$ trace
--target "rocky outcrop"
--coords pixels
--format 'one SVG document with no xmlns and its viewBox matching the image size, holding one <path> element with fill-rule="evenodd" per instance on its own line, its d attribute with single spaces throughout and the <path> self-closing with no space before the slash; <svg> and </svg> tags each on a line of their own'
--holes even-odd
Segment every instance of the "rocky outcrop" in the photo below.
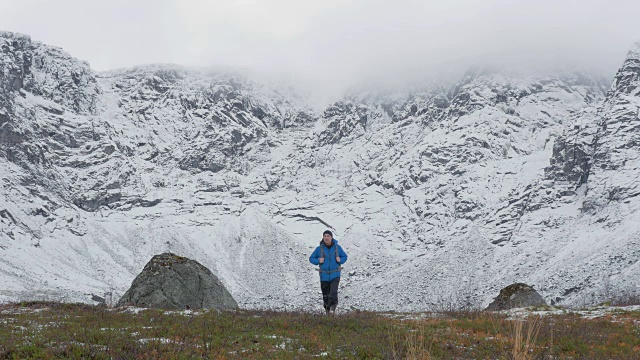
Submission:
<svg viewBox="0 0 640 360">
<path fill-rule="evenodd" d="M 79 115 L 90 116 L 96 113 L 98 98 L 101 92 L 94 74 L 88 63 L 75 59 L 61 49 L 33 41 L 26 35 L 0 31 L 0 130 L 0 156 L 26 169 L 30 172 L 42 174 L 50 169 L 50 164 L 54 162 L 60 145 L 72 145 L 75 141 L 74 126 L 65 120 L 64 116 L 68 111 L 72 116 Z M 34 182 L 41 181 L 36 174 Z"/>
<path fill-rule="evenodd" d="M 29 36 L 15 33 L 0 31 L 0 45 L 2 49 L 0 60 L 0 85 L 0 107 L 4 107 L 2 102 L 9 100 L 21 89 L 54 102 L 68 108 L 77 113 L 90 114 L 95 113 L 98 96 L 101 92 L 95 76 L 88 63 L 75 59 L 59 48 L 45 45 L 39 42 L 32 41 Z"/>
<path fill-rule="evenodd" d="M 488 306 L 485 310 L 494 311 L 506 310 L 514 308 L 542 306 L 548 306 L 544 300 L 533 287 L 523 283 L 515 283 L 502 289 L 497 297 Z"/>
<path fill-rule="evenodd" d="M 268 147 L 263 146 L 284 129 L 309 125 L 317 119 L 316 115 L 292 94 L 265 86 L 239 74 L 191 68 L 175 65 L 149 65 L 129 69 L 101 73 L 101 82 L 107 91 L 116 97 L 123 117 L 134 121 L 135 127 L 145 134 L 144 143 L 132 138 L 136 153 L 154 161 L 170 161 L 181 169 L 192 173 L 230 171 L 245 172 L 256 158 L 265 158 L 268 154 Z M 170 158 L 162 149 L 172 149 Z"/>
<path fill-rule="evenodd" d="M 16 124 L 15 117 L 15 98 L 18 94 L 18 90 L 22 88 L 31 69 L 31 56 L 30 47 L 31 41 L 29 36 L 0 31 L 0 146 L 7 145 L 12 146 L 20 143 L 24 141 L 25 137 L 23 133 Z"/>
<path fill-rule="evenodd" d="M 216 276 L 208 269 L 196 261 L 170 253 L 164 253 L 155 256 L 146 264 L 143 270 L 134 280 L 130 288 L 118 302 L 118 306 L 134 306 L 146 308 L 179 309 L 235 309 L 239 306 Z"/>
<path fill-rule="evenodd" d="M 593 127 L 582 129 L 578 128 L 572 131 L 559 137 L 555 140 L 549 166 L 545 168 L 545 178 L 554 181 L 559 181 L 568 183 L 574 185 L 576 188 L 587 183 L 589 173 L 591 164 L 591 159 L 595 137 L 595 132 Z"/>
<path fill-rule="evenodd" d="M 594 153 L 589 175 L 588 193 L 583 206 L 584 211 L 592 212 L 612 203 L 619 203 L 640 195 L 640 184 L 637 180 L 640 172 L 640 164 L 637 160 L 637 155 L 640 151 L 640 43 L 637 43 L 630 51 L 623 65 L 617 73 L 599 114 L 600 121 L 596 136 Z"/>
<path fill-rule="evenodd" d="M 366 130 L 369 110 L 366 105 L 355 102 L 350 99 L 337 102 L 324 111 L 324 117 L 330 121 L 320 135 L 319 140 L 320 145 L 326 145 L 335 144 L 340 141 L 344 141 L 343 139 L 356 137 L 362 134 Z"/>
<path fill-rule="evenodd" d="M 573 188 L 568 191 L 575 190 L 582 185 L 586 185 L 586 197 L 581 208 L 584 212 L 592 212 L 602 208 L 612 202 L 618 202 L 640 195 L 640 190 L 635 179 L 640 168 L 636 161 L 627 161 L 640 150 L 640 143 L 638 139 L 640 132 L 640 98 L 640 44 L 636 44 L 630 51 L 621 68 L 617 73 L 600 109 L 594 116 L 584 118 L 572 128 L 556 139 L 549 167 L 545 168 L 545 177 L 551 181 L 560 182 Z"/>
</svg>

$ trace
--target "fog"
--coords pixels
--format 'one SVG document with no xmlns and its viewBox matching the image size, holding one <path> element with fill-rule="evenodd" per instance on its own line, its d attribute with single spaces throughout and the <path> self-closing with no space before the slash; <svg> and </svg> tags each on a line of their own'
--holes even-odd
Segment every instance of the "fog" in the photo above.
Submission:
<svg viewBox="0 0 640 360">
<path fill-rule="evenodd" d="M 87 61 L 98 71 L 149 63 L 173 63 L 204 66 L 230 66 L 302 81 L 324 91 L 337 91 L 356 82 L 373 78 L 414 79 L 477 65 L 514 66 L 533 69 L 557 66 L 593 70 L 610 77 L 615 73 L 632 44 L 640 38 L 640 1 L 601 0 L 544 0 L 528 1 L 486 0 L 482 1 L 460 0 L 413 1 L 345 0 L 306 1 L 302 0 L 173 0 L 117 0 L 101 1 L 75 0 L 0 0 L 0 29 L 29 34 L 35 40 L 61 47 L 74 56 Z"/>
</svg>

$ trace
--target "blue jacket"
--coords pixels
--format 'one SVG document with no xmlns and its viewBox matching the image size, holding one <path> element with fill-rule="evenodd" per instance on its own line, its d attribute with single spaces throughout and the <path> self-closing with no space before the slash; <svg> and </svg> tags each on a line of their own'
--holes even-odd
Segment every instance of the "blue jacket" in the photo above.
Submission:
<svg viewBox="0 0 640 360">
<path fill-rule="evenodd" d="M 344 251 L 341 246 L 338 245 L 338 241 L 334 238 L 332 247 L 328 249 L 322 240 L 321 243 L 314 251 L 311 255 L 309 259 L 310 262 L 315 265 L 320 265 L 320 281 L 330 281 L 336 278 L 340 277 L 340 271 L 334 271 L 347 261 L 347 255 Z M 319 264 L 319 259 L 322 253 L 321 248 L 323 249 L 325 258 L 323 264 Z M 341 262 L 339 264 L 336 260 L 336 250 Z"/>
</svg>

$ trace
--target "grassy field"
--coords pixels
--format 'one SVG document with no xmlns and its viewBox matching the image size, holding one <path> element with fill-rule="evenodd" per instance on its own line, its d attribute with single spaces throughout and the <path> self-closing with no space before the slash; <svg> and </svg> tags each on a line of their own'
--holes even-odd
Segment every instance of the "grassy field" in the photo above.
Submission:
<svg viewBox="0 0 640 360">
<path fill-rule="evenodd" d="M 425 313 L 413 314 L 354 312 L 329 317 L 306 313 L 289 313 L 260 311 L 204 312 L 116 309 L 77 304 L 42 303 L 0 304 L 0 359 L 47 359 L 60 358 L 83 359 L 227 359 L 241 358 L 304 359 L 310 358 L 345 359 L 640 359 L 640 311 L 626 311 L 616 310 L 600 313 L 594 318 L 571 312 L 558 311 L 541 317 L 530 312 L 526 319 L 498 313 L 478 312 Z"/>
</svg>

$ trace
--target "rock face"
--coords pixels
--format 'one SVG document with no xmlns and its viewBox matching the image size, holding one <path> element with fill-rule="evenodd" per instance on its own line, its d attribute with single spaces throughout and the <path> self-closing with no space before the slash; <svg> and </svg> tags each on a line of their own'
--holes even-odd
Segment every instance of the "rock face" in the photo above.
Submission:
<svg viewBox="0 0 640 360">
<path fill-rule="evenodd" d="M 123 295 L 148 260 L 158 253 L 171 252 L 199 260 L 222 280 L 242 308 L 290 309 L 317 306 L 317 274 L 309 270 L 308 255 L 324 229 L 332 227 L 348 249 L 350 277 L 344 279 L 345 306 L 376 310 L 425 311 L 451 301 L 457 306 L 484 308 L 503 287 L 525 279 L 545 298 L 567 305 L 606 302 L 605 293 L 640 291 L 640 182 L 636 181 L 640 170 L 640 50 L 634 46 L 614 79 L 604 79 L 596 74 L 571 71 L 517 72 L 479 68 L 462 75 L 388 90 L 366 85 L 322 108 L 311 108 L 303 90 L 244 72 L 173 65 L 148 65 L 100 73 L 57 48 L 33 41 L 28 36 L 0 31 L 0 273 L 0 302 L 35 298 L 44 292 L 71 301 L 87 301 L 86 293 Z"/>
<path fill-rule="evenodd" d="M 640 150 L 640 43 L 638 43 L 630 51 L 624 63 L 616 75 L 599 114 L 599 124 L 589 176 L 588 192 L 582 209 L 589 212 L 601 210 L 610 205 L 616 206 L 621 203 L 629 203 L 631 199 L 640 195 L 640 186 L 637 180 L 640 166 L 637 155 Z"/>
<path fill-rule="evenodd" d="M 147 263 L 140 275 L 135 278 L 130 288 L 118 302 L 118 306 L 125 306 L 129 305 L 147 308 L 178 309 L 234 309 L 238 308 L 237 303 L 216 276 L 208 269 L 196 261 L 170 253 L 165 253 L 155 256 Z"/>
<path fill-rule="evenodd" d="M 523 283 L 515 283 L 502 289 L 500 293 L 486 309 L 486 310 L 493 311 L 505 310 L 513 308 L 536 306 L 545 306 L 547 305 L 541 295 L 537 293 L 533 287 Z"/>
</svg>

